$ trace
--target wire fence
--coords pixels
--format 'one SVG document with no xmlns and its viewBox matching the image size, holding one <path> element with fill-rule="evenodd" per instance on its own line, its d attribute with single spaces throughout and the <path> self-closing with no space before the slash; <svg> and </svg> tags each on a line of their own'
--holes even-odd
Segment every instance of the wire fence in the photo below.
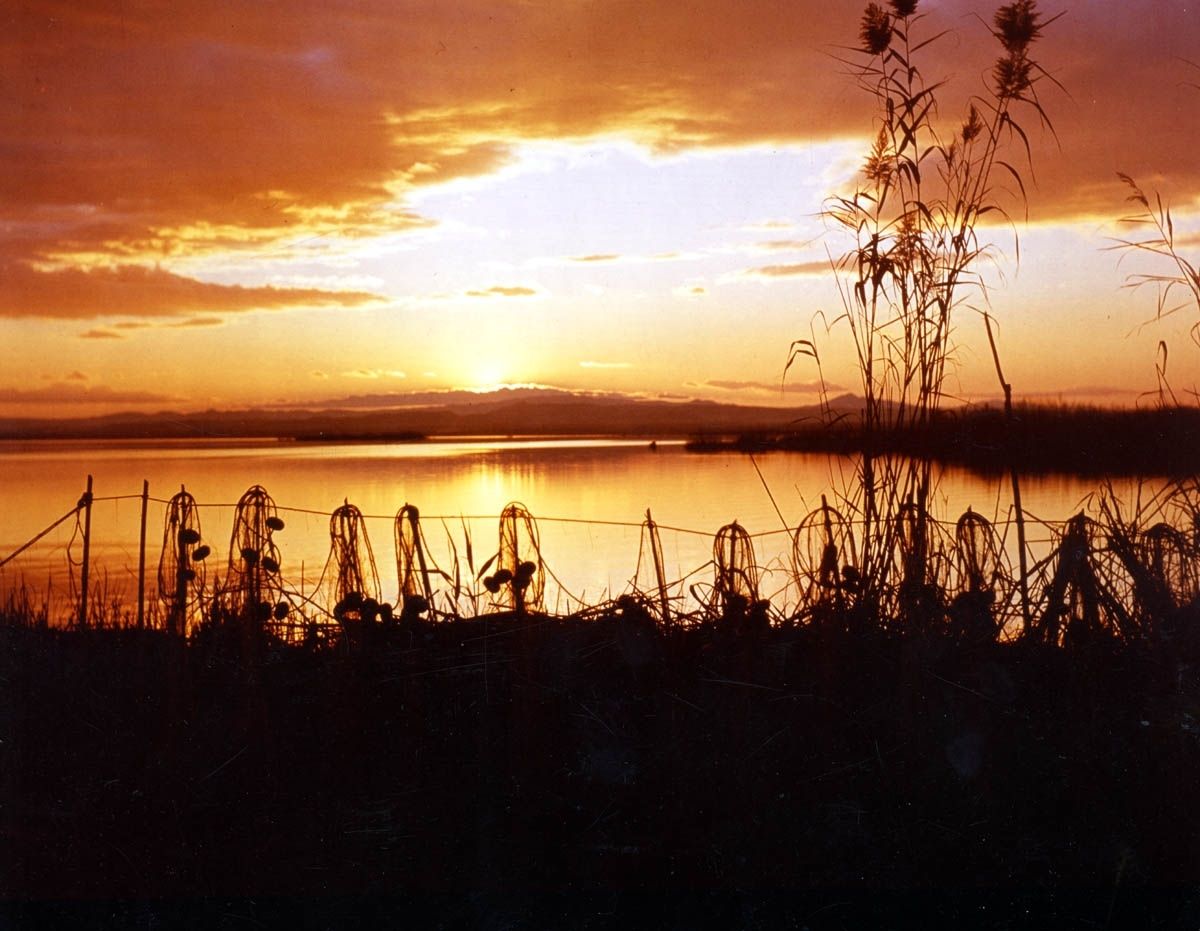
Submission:
<svg viewBox="0 0 1200 931">
<path fill-rule="evenodd" d="M 947 519 L 921 513 L 918 532 L 895 533 L 886 583 L 861 577 L 857 566 L 870 529 L 850 501 L 822 502 L 794 526 L 750 532 L 735 522 L 713 530 L 658 524 L 648 510 L 642 522 L 551 515 L 536 517 L 514 501 L 500 515 L 423 514 L 409 504 L 394 514 L 363 513 L 349 503 L 331 512 L 277 503 L 258 485 L 236 502 L 197 502 L 183 489 L 169 499 L 148 493 L 94 496 L 90 486 L 73 507 L 0 559 L 0 604 L 8 614 L 55 626 L 145 626 L 189 635 L 214 618 L 253 614 L 288 641 L 311 636 L 314 629 L 331 639 L 351 625 L 419 618 L 430 620 L 532 612 L 582 617 L 636 601 L 663 624 L 701 623 L 754 612 L 768 624 L 842 623 L 867 603 L 893 618 L 920 618 L 1006 638 L 1033 631 L 1061 643 L 1072 628 L 1105 631 L 1126 638 L 1144 636 L 1155 622 L 1197 598 L 1200 546 L 1200 495 L 1195 482 L 1175 482 L 1130 505 L 1104 489 L 1076 516 L 1050 521 L 1027 512 L 984 517 L 970 510 Z M 1014 528 L 1024 523 L 1026 568 L 1022 575 Z M 913 517 L 899 512 L 887 518 L 900 523 Z"/>
</svg>

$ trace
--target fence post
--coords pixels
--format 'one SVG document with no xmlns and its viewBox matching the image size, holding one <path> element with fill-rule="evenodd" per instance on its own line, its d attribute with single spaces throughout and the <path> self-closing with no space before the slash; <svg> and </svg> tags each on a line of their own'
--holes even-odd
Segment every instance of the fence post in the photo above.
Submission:
<svg viewBox="0 0 1200 931">
<path fill-rule="evenodd" d="M 183 540 L 182 523 L 173 527 L 176 558 L 175 598 L 168 625 L 168 633 L 172 636 L 179 634 L 186 634 L 187 618 L 188 584 L 187 572 L 190 567 L 188 544 Z M 182 495 L 187 491 L 182 483 L 179 490 Z"/>
<path fill-rule="evenodd" d="M 93 477 L 90 473 L 87 477 L 86 491 L 81 501 L 85 514 L 83 540 L 83 553 L 81 571 L 81 584 L 79 614 L 79 626 L 85 629 L 88 625 L 87 611 L 88 605 L 89 572 L 91 521 L 93 493 Z"/>
<path fill-rule="evenodd" d="M 419 511 L 414 506 L 408 515 L 412 529 L 415 551 L 417 556 L 419 570 L 421 575 L 423 592 L 428 608 L 431 609 L 433 604 L 432 590 L 421 539 L 421 531 L 419 523 Z"/>
<path fill-rule="evenodd" d="M 144 598 L 145 592 L 145 567 L 148 497 L 149 483 L 144 478 L 141 501 L 138 578 L 137 611 L 137 626 L 139 630 L 144 628 L 145 620 Z"/>
</svg>

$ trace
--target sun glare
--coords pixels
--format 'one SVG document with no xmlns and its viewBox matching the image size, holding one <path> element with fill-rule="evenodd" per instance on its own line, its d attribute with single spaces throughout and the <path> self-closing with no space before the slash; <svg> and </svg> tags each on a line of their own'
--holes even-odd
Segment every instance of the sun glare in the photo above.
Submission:
<svg viewBox="0 0 1200 931">
<path fill-rule="evenodd" d="M 494 390 L 504 386 L 506 379 L 506 372 L 503 367 L 495 364 L 480 365 L 473 370 L 469 378 L 469 388 L 474 391 L 485 391 Z"/>
</svg>

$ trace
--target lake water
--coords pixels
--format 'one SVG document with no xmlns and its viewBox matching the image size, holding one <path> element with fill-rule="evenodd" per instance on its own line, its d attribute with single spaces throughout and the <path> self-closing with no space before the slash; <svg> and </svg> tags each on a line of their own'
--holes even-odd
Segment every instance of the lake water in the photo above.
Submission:
<svg viewBox="0 0 1200 931">
<path fill-rule="evenodd" d="M 149 481 L 146 588 L 151 599 L 162 544 L 165 501 L 184 486 L 199 504 L 204 541 L 213 549 L 208 571 L 224 574 L 236 500 L 253 484 L 262 484 L 273 497 L 287 526 L 278 536 L 283 574 L 294 587 L 312 591 L 330 552 L 329 513 L 348 500 L 364 513 L 386 601 L 396 598 L 397 579 L 392 525 L 395 514 L 406 502 L 418 506 L 433 560 L 448 571 L 453 561 L 450 537 L 464 556 L 464 523 L 472 537 L 476 568 L 498 548 L 498 516 L 508 502 L 521 501 L 538 521 L 543 558 L 553 575 L 547 583 L 547 607 L 563 611 L 627 591 L 638 567 L 640 525 L 648 508 L 661 528 L 667 576 L 685 596 L 693 583 L 711 583 L 712 534 L 735 519 L 754 536 L 756 560 L 765 570 L 761 593 L 787 601 L 788 532 L 827 495 L 833 504 L 855 474 L 852 460 L 820 454 L 689 454 L 681 443 L 616 440 L 485 440 L 384 445 L 319 445 L 271 441 L 187 443 L 59 442 L 0 443 L 0 560 L 6 557 L 72 508 L 93 475 L 92 583 L 110 599 L 132 602 L 136 588 L 142 480 Z M 71 518 L 0 570 L 0 591 L 20 584 L 36 593 L 69 593 L 69 578 L 83 551 L 77 526 Z M 935 512 L 951 522 L 969 506 L 991 519 L 1007 519 L 1012 495 L 1007 479 L 985 478 L 957 469 L 941 475 Z M 1075 513 L 1096 482 L 1062 476 L 1023 480 L 1024 507 L 1035 517 L 1054 522 Z M 1034 545 L 1049 534 L 1034 528 Z"/>
</svg>

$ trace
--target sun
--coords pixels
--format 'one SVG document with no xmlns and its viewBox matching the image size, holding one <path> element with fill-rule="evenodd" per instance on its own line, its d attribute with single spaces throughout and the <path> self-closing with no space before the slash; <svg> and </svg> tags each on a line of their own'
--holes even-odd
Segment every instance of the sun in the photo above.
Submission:
<svg viewBox="0 0 1200 931">
<path fill-rule="evenodd" d="M 471 390 L 480 391 L 486 391 L 495 389 L 505 384 L 507 373 L 503 366 L 493 363 L 478 366 L 471 372 L 470 379 Z"/>
</svg>

